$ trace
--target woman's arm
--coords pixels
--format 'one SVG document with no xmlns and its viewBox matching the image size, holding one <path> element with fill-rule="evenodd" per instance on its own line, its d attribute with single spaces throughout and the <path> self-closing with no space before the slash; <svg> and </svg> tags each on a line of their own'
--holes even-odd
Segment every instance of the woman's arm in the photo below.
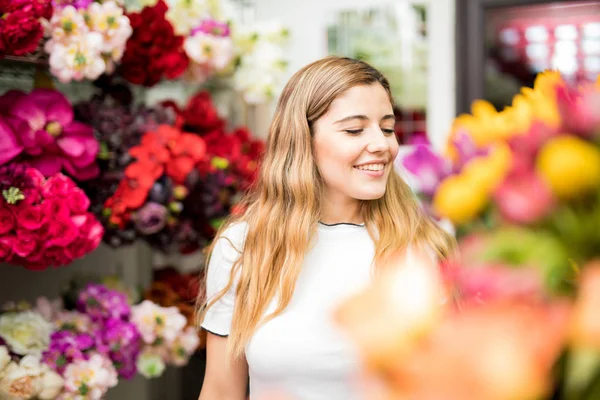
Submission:
<svg viewBox="0 0 600 400">
<path fill-rule="evenodd" d="M 207 333 L 207 339 L 206 350 L 207 354 L 206 369 L 205 375 L 200 395 L 198 400 L 245 400 L 247 396 L 248 372 L 248 366 L 245 357 L 230 362 L 227 353 L 227 347 L 228 337 L 222 337 L 211 333 Z"/>
</svg>

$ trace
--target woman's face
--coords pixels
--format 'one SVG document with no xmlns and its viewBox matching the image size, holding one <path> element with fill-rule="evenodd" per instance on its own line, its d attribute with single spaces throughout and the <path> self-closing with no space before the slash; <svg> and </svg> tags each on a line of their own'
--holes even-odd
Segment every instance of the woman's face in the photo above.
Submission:
<svg viewBox="0 0 600 400">
<path fill-rule="evenodd" d="M 324 195 L 330 201 L 336 203 L 351 200 L 371 200 L 380 198 L 384 195 L 388 178 L 393 168 L 393 161 L 397 155 L 399 146 L 394 131 L 394 112 L 387 93 L 379 83 L 357 86 L 348 90 L 333 101 L 328 111 L 315 122 L 313 145 L 317 166 L 324 181 Z"/>
</svg>

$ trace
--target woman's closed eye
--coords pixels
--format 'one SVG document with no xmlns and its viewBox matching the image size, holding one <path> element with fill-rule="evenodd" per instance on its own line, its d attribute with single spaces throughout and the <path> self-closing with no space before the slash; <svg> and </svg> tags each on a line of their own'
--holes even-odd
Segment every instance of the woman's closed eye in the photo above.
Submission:
<svg viewBox="0 0 600 400">
<path fill-rule="evenodd" d="M 361 128 L 359 129 L 349 129 L 344 131 L 347 133 L 353 135 L 357 135 L 363 132 L 365 130 Z M 387 135 L 390 135 L 395 133 L 394 129 L 381 128 L 382 132 Z"/>
</svg>

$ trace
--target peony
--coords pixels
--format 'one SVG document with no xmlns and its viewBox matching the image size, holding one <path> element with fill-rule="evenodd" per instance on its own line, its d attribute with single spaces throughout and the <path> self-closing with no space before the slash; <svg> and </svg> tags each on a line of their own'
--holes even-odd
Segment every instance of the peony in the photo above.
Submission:
<svg viewBox="0 0 600 400">
<path fill-rule="evenodd" d="M 200 344 L 200 340 L 197 332 L 194 327 L 189 326 L 177 338 L 170 348 L 169 361 L 177 366 L 183 366 L 188 362 L 189 358 L 196 350 Z"/>
<path fill-rule="evenodd" d="M 174 29 L 175 34 L 185 36 L 189 34 L 192 29 L 200 24 L 202 20 L 208 18 L 208 0 L 165 0 L 168 6 L 168 10 L 165 15 L 166 19 L 170 22 Z"/>
<path fill-rule="evenodd" d="M 199 31 L 192 36 L 187 38 L 183 45 L 185 51 L 189 58 L 198 64 L 207 66 L 217 71 L 225 69 L 233 59 L 233 41 L 228 37 L 224 37 L 216 36 Z"/>
<path fill-rule="evenodd" d="M 50 335 L 52 331 L 52 325 L 40 315 L 31 311 L 25 311 L 16 313 L 7 313 L 0 316 L 0 336 L 14 353 L 21 355 L 33 354 L 34 355 L 39 355 L 48 348 L 50 340 Z"/>
</svg>

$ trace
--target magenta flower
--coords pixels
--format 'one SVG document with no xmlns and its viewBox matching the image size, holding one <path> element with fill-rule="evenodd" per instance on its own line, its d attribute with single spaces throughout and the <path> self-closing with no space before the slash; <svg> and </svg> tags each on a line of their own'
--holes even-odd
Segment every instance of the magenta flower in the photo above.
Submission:
<svg viewBox="0 0 600 400">
<path fill-rule="evenodd" d="M 16 136 L 13 131 L 12 127 L 4 120 L 5 118 L 0 116 L 0 165 L 6 164 L 18 155 L 23 151 L 23 147 L 18 141 Z"/>
<path fill-rule="evenodd" d="M 191 30 L 190 36 L 194 36 L 198 32 L 206 33 L 214 36 L 225 37 L 230 36 L 230 29 L 227 23 L 209 19 L 206 20 L 203 20 L 199 26 Z"/>
<path fill-rule="evenodd" d="M 58 91 L 46 89 L 35 89 L 27 96 L 15 96 L 16 100 L 10 111 L 11 115 L 28 123 L 19 125 L 14 124 L 13 129 L 19 129 L 15 133 L 20 139 L 25 153 L 32 157 L 27 161 L 46 176 L 52 176 L 64 169 L 69 174 L 77 180 L 87 180 L 98 176 L 99 169 L 96 163 L 96 156 L 99 150 L 99 145 L 93 134 L 92 127 L 74 120 L 73 109 L 66 97 Z"/>
<path fill-rule="evenodd" d="M 402 158 L 402 166 L 417 178 L 417 183 L 419 192 L 430 196 L 434 194 L 436 189 L 440 182 L 452 172 L 452 167 L 451 162 L 435 152 L 430 146 L 421 144 L 415 146 L 413 151 Z"/>
</svg>

